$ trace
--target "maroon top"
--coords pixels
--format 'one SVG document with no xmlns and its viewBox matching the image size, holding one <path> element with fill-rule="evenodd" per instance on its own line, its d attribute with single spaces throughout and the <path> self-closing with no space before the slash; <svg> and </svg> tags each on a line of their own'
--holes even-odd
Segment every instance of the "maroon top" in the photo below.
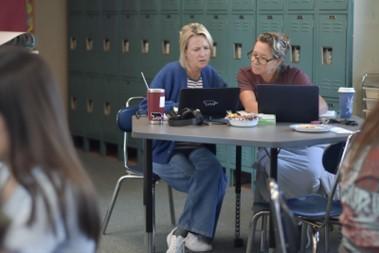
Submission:
<svg viewBox="0 0 379 253">
<path fill-rule="evenodd" d="M 281 69 L 277 79 L 269 84 L 298 84 L 299 85 L 312 84 L 312 83 L 308 76 L 301 70 L 295 67 L 287 65 L 284 65 Z M 252 73 L 250 65 L 249 67 L 241 68 L 237 76 L 237 81 L 241 91 L 247 90 L 251 90 L 255 92 L 256 86 L 258 84 L 268 84 L 268 83 L 263 80 L 261 76 L 256 74 Z"/>
</svg>

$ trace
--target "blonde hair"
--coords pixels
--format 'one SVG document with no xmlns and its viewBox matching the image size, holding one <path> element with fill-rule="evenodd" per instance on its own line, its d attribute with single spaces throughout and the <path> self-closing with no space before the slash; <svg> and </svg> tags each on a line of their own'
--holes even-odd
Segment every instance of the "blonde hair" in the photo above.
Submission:
<svg viewBox="0 0 379 253">
<path fill-rule="evenodd" d="M 287 53 L 290 48 L 290 42 L 288 36 L 285 34 L 274 32 L 264 32 L 257 36 L 256 42 L 259 41 L 268 44 L 272 50 L 273 57 L 276 59 L 283 60 L 285 57 Z M 254 43 L 250 52 L 250 53 L 253 51 L 254 47 Z"/>
<path fill-rule="evenodd" d="M 192 37 L 197 36 L 204 36 L 208 42 L 211 50 L 211 54 L 213 51 L 213 40 L 209 32 L 204 25 L 203 25 L 199 23 L 190 23 L 188 24 L 183 26 L 180 31 L 179 34 L 179 42 L 180 52 L 179 61 L 182 67 L 186 68 L 187 67 L 187 63 L 185 55 L 185 52 L 188 46 L 188 42 Z"/>
</svg>

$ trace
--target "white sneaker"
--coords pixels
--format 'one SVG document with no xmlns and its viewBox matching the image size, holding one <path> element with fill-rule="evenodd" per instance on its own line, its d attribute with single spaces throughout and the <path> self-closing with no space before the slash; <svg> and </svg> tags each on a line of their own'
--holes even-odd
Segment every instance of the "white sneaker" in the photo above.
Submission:
<svg viewBox="0 0 379 253">
<path fill-rule="evenodd" d="M 185 245 L 190 251 L 195 252 L 205 252 L 212 251 L 213 248 L 212 245 L 201 239 L 193 233 L 189 232 L 185 238 Z"/>
<path fill-rule="evenodd" d="M 180 236 L 177 236 L 173 234 L 176 229 L 175 227 L 168 235 L 167 238 L 167 242 L 168 248 L 166 252 L 167 253 L 185 253 L 185 241 L 184 237 Z"/>
</svg>

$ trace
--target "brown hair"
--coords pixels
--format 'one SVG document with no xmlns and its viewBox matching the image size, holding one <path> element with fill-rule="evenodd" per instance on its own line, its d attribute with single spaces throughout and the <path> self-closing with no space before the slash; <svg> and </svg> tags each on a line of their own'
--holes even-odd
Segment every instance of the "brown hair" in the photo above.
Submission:
<svg viewBox="0 0 379 253">
<path fill-rule="evenodd" d="M 28 50 L 14 47 L 2 46 L 0 50 L 0 114 L 3 118 L 9 135 L 9 156 L 8 163 L 10 172 L 16 181 L 26 189 L 32 200 L 32 209 L 28 224 L 32 224 L 36 217 L 36 198 L 41 195 L 48 214 L 48 220 L 51 228 L 56 231 L 52 216 L 51 207 L 42 188 L 33 174 L 33 169 L 37 167 L 44 173 L 54 188 L 67 233 L 67 221 L 70 214 L 66 212 L 67 187 L 72 187 L 79 225 L 82 232 L 90 238 L 98 242 L 100 228 L 99 213 L 93 187 L 80 162 L 75 150 L 70 136 L 61 94 L 49 68 L 39 55 L 31 54 Z"/>
<path fill-rule="evenodd" d="M 259 41 L 268 44 L 272 50 L 273 57 L 276 59 L 283 60 L 285 57 L 290 47 L 289 37 L 285 34 L 273 32 L 265 32 L 260 34 L 259 34 L 256 40 L 256 42 Z M 255 43 L 252 46 L 252 48 L 248 54 L 251 54 L 254 49 L 254 47 Z"/>
<path fill-rule="evenodd" d="M 185 56 L 185 52 L 188 46 L 188 42 L 192 37 L 197 36 L 204 36 L 208 42 L 208 43 L 212 53 L 213 49 L 213 40 L 209 32 L 204 25 L 203 25 L 199 23 L 190 23 L 188 24 L 183 26 L 180 31 L 179 36 L 180 36 L 179 40 L 180 54 L 179 61 L 182 67 L 186 68 L 187 66 L 187 62 Z"/>
</svg>

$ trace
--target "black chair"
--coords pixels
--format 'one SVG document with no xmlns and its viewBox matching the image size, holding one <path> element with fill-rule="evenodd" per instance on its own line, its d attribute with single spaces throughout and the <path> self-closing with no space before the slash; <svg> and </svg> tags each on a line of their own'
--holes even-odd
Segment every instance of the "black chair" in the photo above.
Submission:
<svg viewBox="0 0 379 253">
<path fill-rule="evenodd" d="M 336 179 L 331 191 L 328 196 L 317 194 L 312 194 L 294 198 L 286 199 L 286 204 L 298 221 L 301 221 L 303 225 L 308 225 L 312 231 L 312 252 L 316 252 L 319 239 L 319 233 L 322 228 L 325 228 L 325 253 L 328 249 L 328 229 L 330 224 L 339 224 L 338 218 L 342 211 L 340 200 L 334 200 L 334 198 L 340 178 L 340 166 L 353 137 L 357 133 L 354 133 L 348 137 L 347 141 L 330 145 L 325 151 L 323 155 L 323 164 L 325 169 L 331 173 L 336 174 Z M 249 237 L 248 242 L 247 252 L 252 252 L 257 250 L 254 244 L 255 240 L 255 231 L 258 220 L 263 217 L 267 217 L 271 213 L 266 204 L 263 210 L 253 215 L 252 222 L 252 230 Z M 267 242 L 267 237 L 264 233 L 261 237 L 261 242 Z M 305 244 L 302 237 L 301 252 L 305 252 Z M 267 229 L 267 224 L 263 222 L 262 229 Z"/>
<path fill-rule="evenodd" d="M 106 230 L 116 201 L 119 193 L 120 188 L 122 183 L 128 179 L 143 179 L 143 169 L 137 164 L 129 164 L 128 159 L 128 133 L 130 133 L 132 129 L 132 117 L 136 114 L 138 110 L 138 106 L 137 102 L 145 98 L 143 97 L 132 97 L 127 100 L 125 108 L 120 109 L 117 115 L 117 125 L 124 133 L 123 152 L 124 156 L 123 160 L 125 169 L 125 174 L 119 178 L 117 182 L 113 193 L 112 198 L 103 221 L 103 234 L 106 234 Z M 175 214 L 173 201 L 172 188 L 168 185 L 169 207 L 170 207 L 171 221 L 172 225 L 175 226 Z M 153 203 L 155 202 L 155 185 L 159 179 L 158 175 L 153 174 Z M 155 231 L 155 217 L 153 217 L 153 222 L 154 226 L 153 230 Z M 155 212 L 153 209 L 153 215 Z M 155 205 L 153 204 L 153 208 Z"/>
</svg>

